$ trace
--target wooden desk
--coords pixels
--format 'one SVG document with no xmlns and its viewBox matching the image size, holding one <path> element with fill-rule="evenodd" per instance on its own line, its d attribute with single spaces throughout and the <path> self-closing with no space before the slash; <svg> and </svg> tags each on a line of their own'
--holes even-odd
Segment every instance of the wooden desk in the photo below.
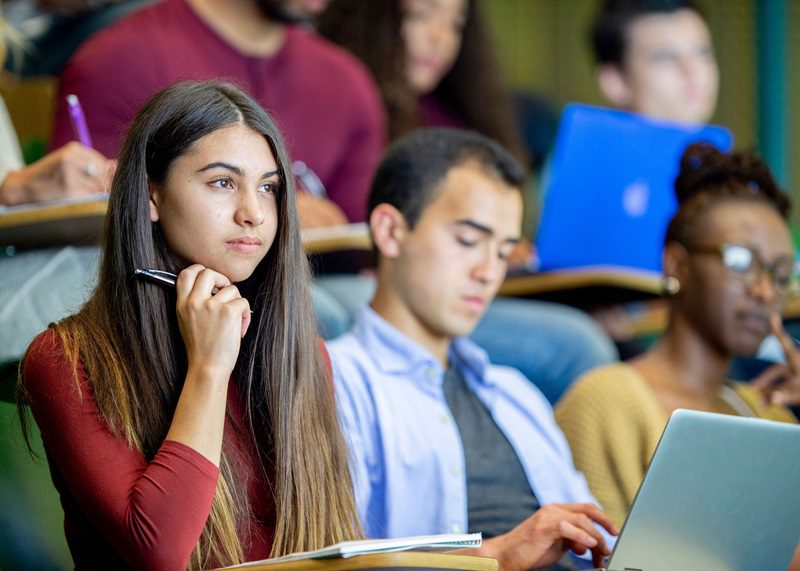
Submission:
<svg viewBox="0 0 800 571">
<path fill-rule="evenodd" d="M 569 270 L 552 271 L 519 275 L 510 274 L 499 290 L 499 295 L 540 299 L 586 308 L 658 298 L 661 294 L 661 277 L 659 273 L 608 266 L 596 266 Z"/>
<path fill-rule="evenodd" d="M 364 223 L 352 223 L 346 225 L 324 228 L 317 228 L 302 230 L 301 235 L 303 244 L 308 254 L 324 254 L 341 251 L 371 251 L 372 243 L 368 225 Z"/>
<path fill-rule="evenodd" d="M 489 558 L 447 554 L 407 551 L 391 553 L 363 555 L 347 558 L 312 559 L 299 561 L 241 567 L 225 568 L 229 569 L 241 569 L 245 571 L 335 571 L 366 570 L 375 571 L 386 570 L 399 571 L 403 570 L 412 571 L 442 570 L 463 571 L 497 571 L 498 567 L 497 561 Z"/>
<path fill-rule="evenodd" d="M 0 246 L 11 245 L 18 249 L 27 249 L 63 245 L 95 245 L 100 243 L 108 201 L 104 198 L 95 198 L 89 200 L 74 202 L 54 202 L 50 204 L 28 205 L 0 211 Z"/>
<path fill-rule="evenodd" d="M 303 230 L 301 234 L 304 247 L 310 258 L 315 275 L 319 275 L 327 273 L 358 273 L 365 269 L 374 266 L 373 253 L 373 247 L 368 225 L 364 223 L 353 223 L 340 226 L 325 228 Z"/>
</svg>

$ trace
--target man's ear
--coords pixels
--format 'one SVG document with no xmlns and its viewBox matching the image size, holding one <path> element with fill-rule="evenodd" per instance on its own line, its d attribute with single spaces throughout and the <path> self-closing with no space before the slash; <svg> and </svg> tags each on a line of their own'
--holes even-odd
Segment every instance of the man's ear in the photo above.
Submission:
<svg viewBox="0 0 800 571">
<path fill-rule="evenodd" d="M 398 209 L 388 203 L 381 203 L 374 208 L 370 214 L 369 223 L 373 241 L 381 256 L 388 258 L 395 258 L 399 255 L 402 242 L 408 232 L 408 227 L 404 216 Z"/>
<path fill-rule="evenodd" d="M 149 207 L 150 211 L 150 217 L 152 222 L 156 222 L 159 220 L 158 205 L 160 201 L 160 190 L 155 184 L 148 180 Z"/>
<path fill-rule="evenodd" d="M 598 85 L 602 94 L 613 106 L 624 109 L 630 109 L 633 97 L 630 88 L 621 68 L 615 65 L 608 64 L 598 65 L 596 73 Z"/>
</svg>

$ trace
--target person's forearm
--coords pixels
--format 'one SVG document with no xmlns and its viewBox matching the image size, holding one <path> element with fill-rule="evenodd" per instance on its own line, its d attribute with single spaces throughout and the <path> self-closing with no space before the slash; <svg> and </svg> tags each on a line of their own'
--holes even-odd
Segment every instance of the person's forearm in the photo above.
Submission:
<svg viewBox="0 0 800 571">
<path fill-rule="evenodd" d="M 227 396 L 228 378 L 221 378 L 219 371 L 206 369 L 197 370 L 190 367 L 170 428 L 166 438 L 184 444 L 197 451 L 217 466 L 219 466 L 222 444 Z"/>
</svg>

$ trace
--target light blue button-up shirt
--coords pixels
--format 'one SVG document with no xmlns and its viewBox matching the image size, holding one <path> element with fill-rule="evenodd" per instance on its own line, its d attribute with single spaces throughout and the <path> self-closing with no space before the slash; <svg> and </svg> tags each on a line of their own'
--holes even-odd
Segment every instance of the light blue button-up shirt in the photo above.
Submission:
<svg viewBox="0 0 800 571">
<path fill-rule="evenodd" d="M 358 508 L 367 537 L 395 537 L 468 531 L 467 489 L 464 452 L 460 434 L 446 402 L 443 386 L 444 369 L 434 356 L 367 307 L 362 310 L 353 331 L 327 344 L 332 361 L 339 414 L 351 451 Z M 552 409 L 543 395 L 515 369 L 490 364 L 485 352 L 465 337 L 452 341 L 448 362 L 461 370 L 468 386 L 484 405 L 517 454 L 529 483 L 540 504 L 559 503 L 595 503 L 584 478 L 574 467 L 568 444 L 554 421 Z M 610 546 L 614 539 L 606 536 Z"/>
</svg>

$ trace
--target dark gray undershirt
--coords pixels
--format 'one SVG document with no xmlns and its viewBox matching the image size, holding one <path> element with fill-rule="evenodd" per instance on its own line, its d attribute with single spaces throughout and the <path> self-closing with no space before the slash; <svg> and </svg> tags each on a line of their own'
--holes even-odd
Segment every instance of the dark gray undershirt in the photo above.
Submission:
<svg viewBox="0 0 800 571">
<path fill-rule="evenodd" d="M 488 539 L 508 532 L 535 512 L 540 506 L 532 490 L 516 453 L 485 407 L 478 398 L 468 387 L 461 372 L 451 366 L 445 373 L 444 390 L 446 400 L 461 435 L 465 456 L 467 488 L 469 531 L 483 532 L 483 537 Z M 558 571 L 575 569 L 566 555 L 560 564 L 547 569 Z"/>
</svg>

